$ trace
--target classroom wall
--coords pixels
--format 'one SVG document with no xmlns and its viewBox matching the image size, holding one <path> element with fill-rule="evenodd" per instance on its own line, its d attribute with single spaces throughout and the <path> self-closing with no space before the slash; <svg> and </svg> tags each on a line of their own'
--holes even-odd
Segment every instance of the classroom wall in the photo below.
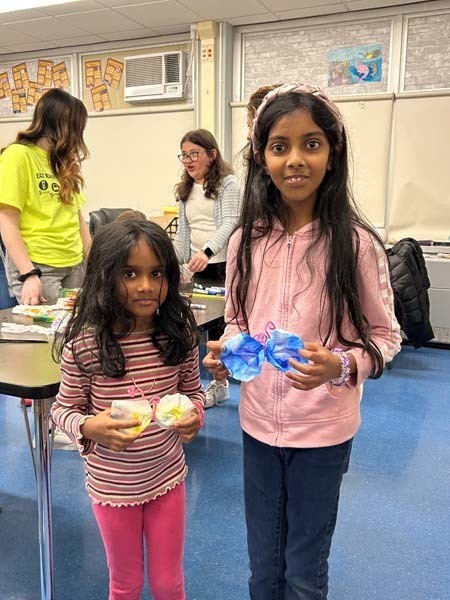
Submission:
<svg viewBox="0 0 450 600">
<path fill-rule="evenodd" d="M 192 110 L 173 112 L 112 116 L 90 117 L 86 132 L 86 141 L 92 157 L 84 163 L 83 170 L 86 181 L 86 212 L 102 207 L 130 207 L 138 209 L 147 214 L 157 211 L 162 211 L 163 206 L 174 203 L 173 187 L 179 180 L 182 166 L 177 157 L 179 151 L 179 142 L 183 134 L 194 127 L 194 114 Z"/>
<path fill-rule="evenodd" d="M 116 49 L 114 44 L 98 44 L 86 50 L 82 47 L 66 49 L 64 60 L 68 68 L 69 91 L 83 100 L 89 113 L 85 137 L 91 156 L 82 165 L 87 202 L 83 210 L 87 220 L 90 211 L 103 207 L 131 207 L 141 210 L 147 214 L 162 212 L 163 207 L 174 202 L 173 188 L 180 178 L 181 164 L 177 159 L 180 139 L 186 131 L 195 127 L 194 108 L 192 100 L 192 77 L 186 74 L 184 85 L 184 98 L 138 103 L 124 103 L 124 76 L 122 72 L 117 85 L 102 85 L 106 88 L 109 104 L 100 108 L 94 106 L 91 96 L 95 88 L 91 87 L 86 62 L 100 64 L 96 85 L 100 82 L 108 60 L 113 59 L 122 65 L 125 57 L 164 52 L 183 51 L 184 59 L 183 64 L 187 67 L 192 49 L 191 42 L 181 35 L 173 39 L 163 38 L 142 41 L 141 45 L 130 47 L 118 41 Z M 0 99 L 0 147 L 5 147 L 15 139 L 17 131 L 28 128 L 33 112 L 33 103 L 28 103 L 26 112 L 21 115 L 13 114 L 11 98 L 6 96 Z M 30 53 L 5 57 L 0 56 L 0 72 L 8 72 L 12 84 L 11 68 L 18 63 L 25 63 L 30 79 L 36 79 L 40 59 L 60 60 L 41 51 L 35 54 Z"/>
<path fill-rule="evenodd" d="M 104 207 L 131 207 L 142 211 L 146 214 L 162 212 L 162 207 L 175 203 L 173 189 L 180 177 L 183 168 L 177 158 L 180 139 L 185 132 L 194 128 L 194 112 L 192 108 L 183 111 L 112 116 L 90 116 L 86 127 L 85 140 L 90 152 L 90 158 L 85 161 L 82 168 L 86 186 L 84 191 L 87 199 L 83 212 L 87 220 L 90 211 Z M 29 121 L 0 123 L 0 147 L 4 147 L 13 141 L 18 130 L 27 128 Z"/>
<path fill-rule="evenodd" d="M 372 223 L 387 234 L 392 241 L 408 235 L 420 239 L 447 239 L 450 234 L 450 212 L 448 154 L 450 99 L 450 0 L 353 13 L 234 28 L 233 97 L 229 122 L 223 124 L 231 129 L 231 153 L 225 158 L 233 159 L 239 178 L 244 179 L 241 152 L 246 142 L 245 105 L 249 94 L 261 84 L 292 80 L 312 81 L 327 89 L 339 105 L 347 125 L 353 158 L 353 189 L 358 204 Z M 193 104 L 172 106 L 168 103 L 153 113 L 151 107 L 91 115 L 87 126 L 86 139 L 92 156 L 84 165 L 87 199 L 86 212 L 104 206 L 133 206 L 147 213 L 161 210 L 163 206 L 173 203 L 173 188 L 182 169 L 176 158 L 180 137 L 198 122 L 198 107 L 194 98 Z M 331 83 L 330 54 L 336 50 L 375 44 L 382 49 L 382 72 L 379 80 L 355 85 Z M 0 119 L 0 147 L 12 141 L 18 129 L 25 128 L 27 121 Z M 194 53 L 192 89 L 201 68 L 201 59 Z M 230 71 L 229 65 L 221 64 L 222 78 Z M 222 106 L 222 121 L 226 120 L 226 107 Z"/>
<path fill-rule="evenodd" d="M 290 81 L 304 81 L 318 84 L 332 95 L 345 119 L 353 157 L 352 184 L 356 201 L 366 217 L 392 242 L 407 236 L 423 239 L 450 240 L 450 172 L 447 167 L 450 135 L 450 68 L 448 58 L 450 51 L 450 1 L 441 1 L 345 15 L 337 15 L 235 28 L 235 42 L 233 124 L 233 154 L 245 143 L 245 104 L 251 92 L 262 84 Z M 377 80 L 350 84 L 339 80 L 333 67 L 333 57 L 341 51 L 360 50 L 381 47 L 381 77 Z"/>
<path fill-rule="evenodd" d="M 22 120 L 23 121 L 0 122 L 0 148 L 3 148 L 13 142 L 16 136 L 18 131 L 27 128 L 30 122 Z"/>
</svg>

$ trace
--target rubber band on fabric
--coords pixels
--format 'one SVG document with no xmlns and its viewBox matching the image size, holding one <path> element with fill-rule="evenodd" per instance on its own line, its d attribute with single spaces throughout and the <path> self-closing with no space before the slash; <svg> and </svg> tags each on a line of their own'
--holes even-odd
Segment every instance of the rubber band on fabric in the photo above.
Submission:
<svg viewBox="0 0 450 600">
<path fill-rule="evenodd" d="M 340 360 L 341 368 L 341 373 L 339 377 L 331 380 L 332 385 L 339 387 L 343 386 L 349 382 L 351 376 L 350 369 L 350 360 L 346 352 L 339 348 L 332 348 L 331 352 L 338 355 Z"/>
<path fill-rule="evenodd" d="M 268 92 L 256 112 L 252 127 L 251 139 L 253 151 L 255 153 L 258 134 L 258 123 L 260 115 L 265 111 L 267 107 L 271 104 L 280 96 L 292 93 L 303 93 L 310 94 L 315 96 L 324 103 L 336 119 L 339 127 L 339 132 L 341 136 L 344 128 L 343 118 L 336 105 L 328 94 L 322 89 L 317 86 L 303 83 L 291 82 L 283 85 Z"/>
</svg>

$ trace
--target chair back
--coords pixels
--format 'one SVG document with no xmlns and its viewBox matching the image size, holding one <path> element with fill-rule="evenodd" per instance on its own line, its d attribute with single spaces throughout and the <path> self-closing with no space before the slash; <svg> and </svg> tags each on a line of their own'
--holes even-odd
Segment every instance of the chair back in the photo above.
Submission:
<svg viewBox="0 0 450 600">
<path fill-rule="evenodd" d="M 100 226 L 113 222 L 119 215 L 125 211 L 130 210 L 129 208 L 100 208 L 102 209 L 95 210 L 89 213 L 89 230 L 92 236 L 94 236 Z"/>
</svg>

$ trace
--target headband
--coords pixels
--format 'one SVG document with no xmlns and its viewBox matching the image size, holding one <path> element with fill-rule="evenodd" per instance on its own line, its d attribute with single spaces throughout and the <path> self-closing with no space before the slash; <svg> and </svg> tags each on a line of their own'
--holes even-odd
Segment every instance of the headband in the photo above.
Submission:
<svg viewBox="0 0 450 600">
<path fill-rule="evenodd" d="M 291 93 L 306 94 L 310 94 L 318 98 L 326 106 L 336 119 L 338 124 L 339 134 L 342 135 L 344 124 L 342 116 L 336 105 L 328 94 L 320 88 L 314 85 L 293 82 L 285 84 L 268 92 L 257 110 L 253 121 L 251 137 L 253 152 L 256 150 L 258 123 L 260 116 L 266 109 L 271 104 L 279 97 Z"/>
</svg>

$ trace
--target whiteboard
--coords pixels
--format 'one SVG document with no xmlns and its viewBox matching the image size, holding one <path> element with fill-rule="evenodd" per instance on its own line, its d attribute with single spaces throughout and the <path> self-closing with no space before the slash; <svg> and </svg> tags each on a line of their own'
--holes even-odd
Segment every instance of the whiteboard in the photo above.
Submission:
<svg viewBox="0 0 450 600">
<path fill-rule="evenodd" d="M 350 146 L 350 170 L 351 182 L 356 202 L 365 217 L 376 227 L 381 229 L 386 227 L 386 203 L 389 168 L 389 153 L 391 137 L 391 127 L 393 104 L 393 98 L 371 100 L 357 100 L 346 102 L 336 102 L 345 120 Z"/>
<path fill-rule="evenodd" d="M 394 149 L 392 161 L 392 189 L 389 222 L 390 220 L 389 240 L 394 242 L 404 237 L 413 237 L 419 240 L 429 239 L 438 241 L 450 239 L 450 169 L 449 165 L 450 147 L 450 95 L 429 97 L 398 97 L 395 102 L 394 123 Z"/>
</svg>

